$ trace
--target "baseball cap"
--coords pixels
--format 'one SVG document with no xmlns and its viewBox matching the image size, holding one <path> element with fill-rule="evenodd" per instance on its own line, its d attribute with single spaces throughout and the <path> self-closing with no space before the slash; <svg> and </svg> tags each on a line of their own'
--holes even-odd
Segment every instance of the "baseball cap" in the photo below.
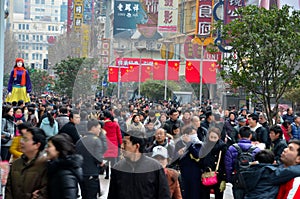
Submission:
<svg viewBox="0 0 300 199">
<path fill-rule="evenodd" d="M 153 148 L 152 158 L 153 157 L 160 156 L 164 158 L 168 158 L 168 152 L 166 148 L 162 146 L 157 146 Z"/>
<path fill-rule="evenodd" d="M 246 120 L 243 116 L 239 116 L 237 119 L 238 122 L 246 122 Z"/>
</svg>

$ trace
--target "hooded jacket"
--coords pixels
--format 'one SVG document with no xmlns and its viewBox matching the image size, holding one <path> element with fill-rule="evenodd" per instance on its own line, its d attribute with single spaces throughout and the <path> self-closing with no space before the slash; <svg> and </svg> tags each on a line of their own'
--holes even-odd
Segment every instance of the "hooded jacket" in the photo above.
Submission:
<svg viewBox="0 0 300 199">
<path fill-rule="evenodd" d="M 59 158 L 52 161 L 48 162 L 47 166 L 48 168 L 48 189 L 49 199 L 73 199 L 77 198 L 78 190 L 78 184 L 82 179 L 82 170 L 81 166 L 84 159 L 79 155 L 71 155 L 64 158 Z"/>
<path fill-rule="evenodd" d="M 57 134 L 58 132 L 58 125 L 57 121 L 54 120 L 54 123 L 52 127 L 50 126 L 50 122 L 48 118 L 49 117 L 47 117 L 43 119 L 41 123 L 40 128 L 44 130 L 47 137 L 51 137 Z"/>
</svg>

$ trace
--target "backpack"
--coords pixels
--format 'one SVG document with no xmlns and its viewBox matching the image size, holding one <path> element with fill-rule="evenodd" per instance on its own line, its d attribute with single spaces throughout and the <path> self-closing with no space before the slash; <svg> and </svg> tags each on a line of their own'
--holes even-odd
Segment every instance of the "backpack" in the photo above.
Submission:
<svg viewBox="0 0 300 199">
<path fill-rule="evenodd" d="M 248 188 L 246 186 L 245 180 L 243 177 L 242 172 L 246 171 L 250 168 L 251 164 L 254 160 L 254 158 L 252 154 L 253 152 L 257 147 L 253 146 L 250 147 L 247 151 L 243 151 L 237 143 L 236 143 L 232 145 L 238 152 L 238 155 L 236 161 L 235 159 L 234 169 L 235 175 L 234 173 L 232 181 L 233 185 L 237 188 L 244 189 Z"/>
</svg>

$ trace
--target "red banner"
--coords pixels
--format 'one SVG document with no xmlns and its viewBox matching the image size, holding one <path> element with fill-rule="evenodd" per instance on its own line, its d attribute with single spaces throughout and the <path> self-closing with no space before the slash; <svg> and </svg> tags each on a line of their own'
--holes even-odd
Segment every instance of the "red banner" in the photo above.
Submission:
<svg viewBox="0 0 300 199">
<path fill-rule="evenodd" d="M 153 80 L 165 80 L 165 70 L 166 60 L 154 60 L 153 65 Z M 178 81 L 179 79 L 179 69 L 180 61 L 178 60 L 168 60 L 168 80 L 173 80 Z"/>
<path fill-rule="evenodd" d="M 109 66 L 108 69 L 108 74 L 109 82 L 118 82 L 118 67 L 116 66 Z"/>
<path fill-rule="evenodd" d="M 165 60 L 153 60 L 153 80 L 164 80 L 165 78 Z"/>
<path fill-rule="evenodd" d="M 215 84 L 216 82 L 216 70 L 218 67 L 216 61 L 209 61 L 205 60 L 203 61 L 202 76 L 202 83 L 205 84 Z M 186 72 L 185 70 L 186 81 L 190 83 L 199 83 L 200 81 L 200 60 L 192 59 L 194 60 L 187 60 L 186 63 Z"/>
<path fill-rule="evenodd" d="M 147 80 L 151 78 L 152 70 L 152 66 L 148 65 L 142 65 L 141 76 L 141 82 L 145 82 Z"/>
<path fill-rule="evenodd" d="M 132 64 L 127 67 L 122 67 L 121 70 L 121 82 L 138 82 L 139 70 L 139 65 L 134 65 Z"/>
<path fill-rule="evenodd" d="M 179 71 L 180 61 L 178 60 L 168 60 L 168 80 L 172 80 L 177 81 L 179 80 Z"/>
</svg>

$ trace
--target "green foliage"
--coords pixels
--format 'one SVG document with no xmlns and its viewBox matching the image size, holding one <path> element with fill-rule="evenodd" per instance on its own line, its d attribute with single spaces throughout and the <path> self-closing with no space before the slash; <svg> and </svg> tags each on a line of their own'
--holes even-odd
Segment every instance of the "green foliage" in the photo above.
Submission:
<svg viewBox="0 0 300 199">
<path fill-rule="evenodd" d="M 164 81 L 154 80 L 150 80 L 150 79 L 145 82 L 141 84 L 141 95 L 145 96 L 152 100 L 159 100 L 163 99 L 164 95 Z M 177 82 L 173 81 L 168 81 L 167 84 L 167 98 L 170 98 L 171 96 L 172 91 L 179 91 L 180 89 L 180 87 Z"/>
<path fill-rule="evenodd" d="M 222 27 L 222 36 L 224 40 L 228 41 L 230 46 L 232 46 L 232 53 L 224 57 L 222 64 L 224 69 L 221 74 L 223 78 L 235 88 L 242 87 L 253 94 L 257 100 L 263 104 L 270 119 L 271 114 L 270 112 L 271 108 L 270 103 L 271 98 L 275 98 L 275 111 L 277 111 L 277 107 L 280 99 L 289 85 L 293 85 L 298 80 L 300 55 L 300 35 L 299 31 L 300 23 L 300 11 L 289 12 L 289 6 L 285 6 L 281 9 L 275 8 L 268 10 L 254 6 L 248 6 L 238 10 L 237 13 L 239 17 L 230 23 Z"/>
<path fill-rule="evenodd" d="M 46 86 L 49 84 L 53 84 L 53 80 L 49 75 L 47 71 L 43 70 L 35 69 L 36 70 L 29 69 L 30 78 L 32 85 L 32 92 L 36 94 L 42 94 L 45 90 L 46 92 Z"/>
<path fill-rule="evenodd" d="M 90 95 L 94 95 L 95 91 L 97 87 L 98 77 L 97 78 L 98 73 L 96 74 L 92 72 L 93 67 L 100 70 L 96 59 L 78 58 L 70 58 L 70 57 L 66 60 L 64 60 L 57 64 L 56 64 L 54 68 L 57 79 L 55 86 L 55 89 L 58 93 L 63 94 L 76 99 L 80 97 L 84 98 Z"/>
</svg>

